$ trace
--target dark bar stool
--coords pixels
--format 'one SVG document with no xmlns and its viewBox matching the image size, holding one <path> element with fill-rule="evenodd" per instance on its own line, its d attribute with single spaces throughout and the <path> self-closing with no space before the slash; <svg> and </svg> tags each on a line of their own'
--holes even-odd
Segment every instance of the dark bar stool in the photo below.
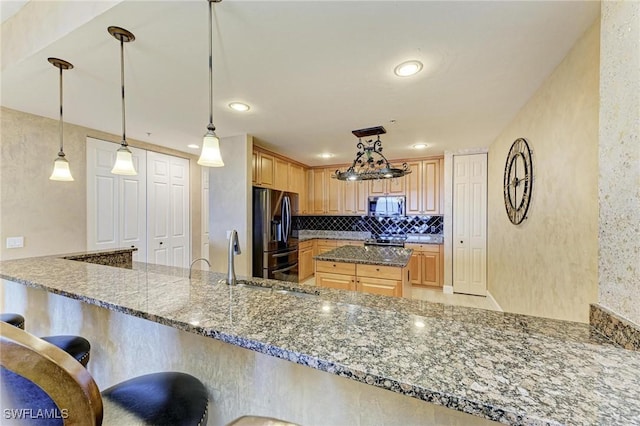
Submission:
<svg viewBox="0 0 640 426">
<path fill-rule="evenodd" d="M 22 330 L 0 322 L 0 370 L 2 381 L 7 384 L 11 394 L 7 395 L 17 407 L 35 410 L 65 410 L 65 424 L 99 425 L 104 423 L 118 425 L 199 426 L 207 424 L 208 397 L 206 388 L 197 378 L 182 372 L 166 372 L 150 374 L 131 379 L 111 387 L 100 394 L 97 386 L 87 370 L 79 365 L 72 357 L 58 348 Z"/>
<path fill-rule="evenodd" d="M 63 350 L 72 356 L 85 367 L 87 366 L 90 356 L 90 343 L 83 337 L 71 335 L 58 335 L 56 336 L 52 336 L 42 337 L 41 339 L 46 341 Z M 4 322 L 24 330 L 25 320 L 23 316 L 15 313 L 4 313 L 0 315 L 0 321 Z"/>
</svg>

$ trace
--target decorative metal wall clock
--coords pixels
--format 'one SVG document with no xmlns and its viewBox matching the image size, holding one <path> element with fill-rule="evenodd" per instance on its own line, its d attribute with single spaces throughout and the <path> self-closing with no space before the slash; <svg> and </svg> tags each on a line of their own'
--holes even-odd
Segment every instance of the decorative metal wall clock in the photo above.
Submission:
<svg viewBox="0 0 640 426">
<path fill-rule="evenodd" d="M 504 201 L 507 214 L 511 222 L 516 225 L 520 224 L 526 217 L 531 201 L 533 178 L 533 167 L 531 150 L 527 142 L 524 138 L 518 138 L 513 142 L 506 160 L 504 175 Z"/>
</svg>

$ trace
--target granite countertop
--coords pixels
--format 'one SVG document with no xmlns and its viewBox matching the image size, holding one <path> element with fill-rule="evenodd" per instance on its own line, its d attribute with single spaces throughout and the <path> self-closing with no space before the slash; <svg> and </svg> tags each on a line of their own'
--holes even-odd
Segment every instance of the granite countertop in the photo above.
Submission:
<svg viewBox="0 0 640 426">
<path fill-rule="evenodd" d="M 363 241 L 371 237 L 371 232 L 349 231 L 337 231 L 315 230 L 303 230 L 298 232 L 297 237 L 300 242 L 316 239 L 346 240 L 356 240 Z"/>
<path fill-rule="evenodd" d="M 267 291 L 218 283 L 225 274 L 194 271 L 190 281 L 187 269 L 135 263 L 132 270 L 49 257 L 0 261 L 0 276 L 6 279 L 229 343 L 374 386 L 507 424 L 538 425 L 548 424 L 625 425 L 640 423 L 640 352 L 622 349 L 611 344 L 585 324 L 554 320 L 330 289 L 293 285 L 308 292 Z M 265 286 L 278 285 L 285 288 L 290 284 L 277 281 L 253 279 Z"/>
<path fill-rule="evenodd" d="M 367 246 L 363 247 L 357 246 L 342 246 L 314 257 L 315 260 L 337 262 L 390 266 L 404 268 L 409 262 L 413 250 L 399 247 L 377 246 Z"/>
</svg>

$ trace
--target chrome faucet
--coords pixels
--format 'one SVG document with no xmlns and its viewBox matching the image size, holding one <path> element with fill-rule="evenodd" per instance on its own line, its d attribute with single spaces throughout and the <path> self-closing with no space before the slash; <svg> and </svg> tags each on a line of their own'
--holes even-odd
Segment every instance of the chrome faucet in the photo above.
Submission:
<svg viewBox="0 0 640 426">
<path fill-rule="evenodd" d="M 206 262 L 210 268 L 211 266 L 211 265 L 207 258 L 197 258 L 191 262 L 189 270 L 189 279 L 191 279 L 192 275 L 192 268 L 194 264 L 198 261 L 202 260 Z"/>
<path fill-rule="evenodd" d="M 234 264 L 234 254 L 241 254 L 241 252 L 238 238 L 238 234 L 236 230 L 232 230 L 230 234 L 229 240 L 228 259 L 228 265 L 227 278 L 226 283 L 229 285 L 236 285 L 237 282 L 235 273 Z"/>
</svg>

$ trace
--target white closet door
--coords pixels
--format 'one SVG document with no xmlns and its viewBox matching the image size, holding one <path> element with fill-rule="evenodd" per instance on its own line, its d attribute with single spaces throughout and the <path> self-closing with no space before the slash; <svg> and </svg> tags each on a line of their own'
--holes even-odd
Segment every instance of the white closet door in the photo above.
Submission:
<svg viewBox="0 0 640 426">
<path fill-rule="evenodd" d="M 134 254 L 134 260 L 146 262 L 146 186 L 145 181 L 146 151 L 131 147 L 138 176 L 119 176 L 111 173 L 115 158 L 118 144 L 87 137 L 87 250 L 99 250 L 131 247 L 135 247 L 139 249 Z"/>
<path fill-rule="evenodd" d="M 486 271 L 487 211 L 487 154 L 466 155 L 454 156 L 453 209 L 453 289 L 455 293 L 462 293 L 486 296 Z"/>
<path fill-rule="evenodd" d="M 169 266 L 188 267 L 190 255 L 189 202 L 189 160 L 149 151 L 147 155 L 147 174 L 148 240 L 149 262 Z"/>
</svg>

